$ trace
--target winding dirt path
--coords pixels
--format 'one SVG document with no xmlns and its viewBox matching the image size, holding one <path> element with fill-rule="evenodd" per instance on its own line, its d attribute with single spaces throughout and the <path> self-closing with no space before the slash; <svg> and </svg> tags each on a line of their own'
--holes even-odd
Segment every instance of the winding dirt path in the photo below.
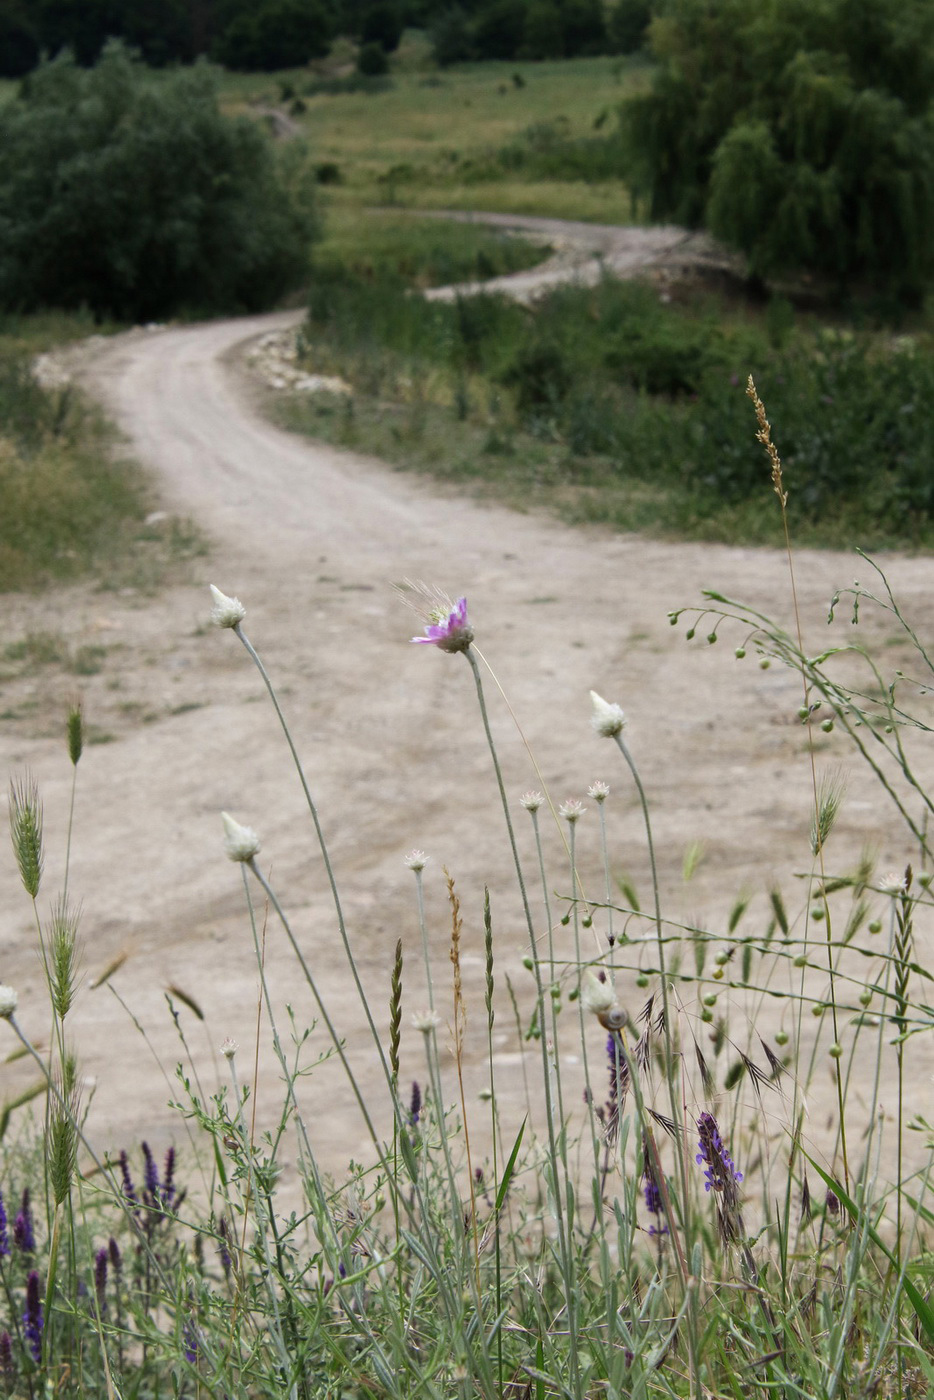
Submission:
<svg viewBox="0 0 934 1400">
<path fill-rule="evenodd" d="M 531 1005 L 523 923 L 469 670 L 463 660 L 407 644 L 414 625 L 390 586 L 408 575 L 468 596 L 479 647 L 495 669 L 556 801 L 583 794 L 596 777 L 612 785 L 606 811 L 614 865 L 651 901 L 644 839 L 631 785 L 614 748 L 589 729 L 589 688 L 626 707 L 630 740 L 650 795 L 667 914 L 721 928 L 738 891 L 750 892 L 749 931 L 765 926 L 767 886 L 778 879 L 793 910 L 801 907 L 796 872 L 806 868 L 810 781 L 794 675 L 733 659 L 731 638 L 714 648 L 670 628 L 667 613 L 712 586 L 789 620 L 787 563 L 779 553 L 620 537 L 457 497 L 371 459 L 284 434 L 258 417 L 240 357 L 257 336 L 295 321 L 295 313 L 127 334 L 96 346 L 84 377 L 159 480 L 168 507 L 193 515 L 214 540 L 199 583 L 152 596 L 72 590 L 43 599 L 5 599 L 8 638 L 45 628 L 108 647 L 99 676 L 44 674 L 7 683 L 5 697 L 15 714 L 0 725 L 4 768 L 35 773 L 46 803 L 45 910 L 60 889 L 71 777 L 56 715 L 80 683 L 90 724 L 112 742 L 90 745 L 80 765 L 70 891 L 81 902 L 86 974 L 73 1017 L 90 1103 L 89 1132 L 107 1146 L 185 1139 L 146 1041 L 110 991 L 91 982 L 115 956 L 127 956 L 112 982 L 170 1076 L 184 1053 L 164 999 L 177 986 L 202 1007 L 204 1025 L 174 998 L 208 1095 L 222 1079 L 215 1049 L 230 1034 L 242 1044 L 242 1078 L 251 1080 L 258 983 L 238 870 L 223 856 L 219 811 L 227 809 L 262 833 L 263 855 L 362 1080 L 375 1080 L 374 1058 L 340 948 L 320 857 L 280 733 L 257 676 L 233 635 L 207 627 L 209 580 L 247 604 L 246 629 L 274 675 L 322 815 L 363 975 L 382 1023 L 396 938 L 406 949 L 402 1080 L 423 1077 L 421 1039 L 408 1023 L 425 998 L 407 850 L 428 851 L 427 903 L 439 985 L 448 985 L 445 866 L 456 881 L 463 908 L 471 1091 L 482 1082 L 482 890 L 491 886 L 500 991 L 508 972 L 525 1011 Z M 838 869 L 871 841 L 885 870 L 913 855 L 884 801 L 836 735 L 824 741 L 821 762 L 843 761 L 853 771 L 833 853 Z M 48 1029 L 30 912 L 8 856 L 0 864 L 3 934 L 0 980 L 19 987 L 21 1023 L 40 1041 Z M 367 1151 L 360 1118 L 331 1064 L 300 1084 L 324 1162 L 336 1168 Z M 853 580 L 853 558 L 810 552 L 796 562 L 808 646 L 826 645 L 825 606 L 834 586 Z M 493 723 L 525 858 L 532 860 L 531 832 L 517 796 L 540 782 L 493 683 L 487 684 Z M 524 1111 L 519 1040 L 503 997 L 496 1026 L 503 1116 L 508 1124 Z M 266 949 L 271 988 L 281 1015 L 288 1000 L 304 1026 L 315 1008 L 272 921 Z M 891 558 L 887 566 L 908 612 L 926 626 L 934 566 L 929 559 Z M 601 891 L 597 815 L 591 803 L 578 837 L 586 886 Z M 274 1121 L 281 1096 L 265 1033 L 257 1088 L 260 1122 Z M 552 891 L 569 891 L 558 837 L 546 821 Z M 812 1104 L 812 1132 L 823 1137 L 830 1072 L 819 1071 Z M 914 1071 L 928 1096 L 934 1051 L 924 1038 L 913 1045 Z M 701 840 L 706 854 L 690 885 L 680 878 L 685 845 Z M 755 1011 L 757 1031 L 774 1032 L 785 1004 L 772 1001 Z M 4 1067 L 4 1097 L 32 1080 L 27 1066 Z M 634 1010 L 646 995 L 621 973 L 621 998 Z M 570 930 L 557 929 L 561 956 L 571 957 Z"/>
</svg>

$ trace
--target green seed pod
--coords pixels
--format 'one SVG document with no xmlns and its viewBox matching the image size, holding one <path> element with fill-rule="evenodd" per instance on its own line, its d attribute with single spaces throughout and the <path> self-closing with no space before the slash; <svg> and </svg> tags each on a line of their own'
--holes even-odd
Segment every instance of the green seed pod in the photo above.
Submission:
<svg viewBox="0 0 934 1400">
<path fill-rule="evenodd" d="M 744 647 L 740 646 L 735 649 L 735 657 L 738 659 L 744 659 L 746 655 L 746 651 Z"/>
</svg>

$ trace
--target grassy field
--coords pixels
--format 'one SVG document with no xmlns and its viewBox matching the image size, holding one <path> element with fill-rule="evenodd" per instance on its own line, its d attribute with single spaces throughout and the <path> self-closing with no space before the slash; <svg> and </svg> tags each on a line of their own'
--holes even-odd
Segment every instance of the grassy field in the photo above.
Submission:
<svg viewBox="0 0 934 1400">
<path fill-rule="evenodd" d="M 648 70 L 643 60 L 602 57 L 561 62 L 472 64 L 441 71 L 432 70 L 426 38 L 411 31 L 405 38 L 388 81 L 333 77 L 345 68 L 340 51 L 328 61 L 327 76 L 293 72 L 267 76 L 225 75 L 223 91 L 229 111 L 276 108 L 288 114 L 310 146 L 313 162 L 335 164 L 342 183 L 328 188 L 327 205 L 355 207 L 391 203 L 411 208 L 483 209 L 613 222 L 632 221 L 631 196 L 619 178 L 543 178 L 541 167 L 511 172 L 499 162 L 500 152 L 523 142 L 523 133 L 531 132 L 533 144 L 546 129 L 562 147 L 603 140 L 615 128 L 615 108 L 624 96 L 645 81 Z M 343 80 L 351 90 L 332 90 Z"/>
</svg>

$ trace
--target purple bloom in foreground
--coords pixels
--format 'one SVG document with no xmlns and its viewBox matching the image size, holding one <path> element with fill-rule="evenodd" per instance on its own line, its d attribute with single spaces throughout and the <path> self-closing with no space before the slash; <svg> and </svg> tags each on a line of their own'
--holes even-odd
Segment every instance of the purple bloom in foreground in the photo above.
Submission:
<svg viewBox="0 0 934 1400">
<path fill-rule="evenodd" d="M 25 1189 L 22 1195 L 21 1208 L 14 1221 L 13 1232 L 14 1242 L 21 1253 L 34 1254 L 36 1246 L 31 1210 L 29 1190 Z"/>
<path fill-rule="evenodd" d="M 0 1333 L 0 1379 L 9 1386 L 14 1379 L 15 1371 L 11 1338 L 9 1332 L 5 1330 Z"/>
<path fill-rule="evenodd" d="M 699 1151 L 696 1157 L 696 1163 L 705 1165 L 706 1191 L 714 1190 L 735 1198 L 736 1194 L 734 1182 L 741 1182 L 743 1178 L 742 1173 L 738 1173 L 722 1141 L 717 1123 L 713 1115 L 703 1112 L 697 1120 L 699 1136 Z"/>
<path fill-rule="evenodd" d="M 466 597 L 462 597 L 454 604 L 449 606 L 441 605 L 431 609 L 425 628 L 425 636 L 411 638 L 414 643 L 434 645 L 444 651 L 453 653 L 467 650 L 474 637 L 474 633 L 468 621 Z M 450 605 L 450 600 L 445 600 L 446 605 Z"/>
<path fill-rule="evenodd" d="M 38 1366 L 41 1360 L 41 1341 L 43 1326 L 43 1313 L 40 1298 L 40 1285 L 39 1274 L 35 1269 L 28 1274 L 26 1289 L 26 1306 L 23 1316 L 23 1334 L 30 1353 Z"/>
<path fill-rule="evenodd" d="M 718 1220 L 721 1236 L 725 1242 L 740 1239 L 743 1229 L 736 1186 L 743 1178 L 736 1168 L 722 1140 L 716 1120 L 710 1113 L 703 1112 L 697 1120 L 699 1139 L 699 1150 L 695 1161 L 705 1167 L 706 1191 L 715 1193 L 718 1205 Z"/>
<path fill-rule="evenodd" d="M 646 1208 L 649 1213 L 659 1217 L 664 1215 L 663 1197 L 657 1176 L 654 1155 L 647 1136 L 643 1135 L 643 1189 Z M 669 1231 L 668 1226 L 652 1224 L 648 1230 L 648 1234 L 656 1236 L 668 1235 Z"/>
<path fill-rule="evenodd" d="M 10 1253 L 8 1229 L 8 1219 L 3 1199 L 2 1192 L 0 1192 L 0 1258 L 2 1258 Z"/>
<path fill-rule="evenodd" d="M 100 1315 L 103 1316 L 106 1310 L 106 1291 L 108 1272 L 108 1247 L 103 1247 L 95 1254 L 95 1268 L 94 1272 L 95 1290 Z"/>
</svg>

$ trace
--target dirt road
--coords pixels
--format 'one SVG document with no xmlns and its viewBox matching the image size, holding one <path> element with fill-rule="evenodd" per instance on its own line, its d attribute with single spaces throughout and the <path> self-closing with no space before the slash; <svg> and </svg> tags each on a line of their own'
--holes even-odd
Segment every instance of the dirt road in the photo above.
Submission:
<svg viewBox="0 0 934 1400">
<path fill-rule="evenodd" d="M 386 1006 L 394 941 L 406 946 L 403 1080 L 423 1077 L 421 1038 L 408 1021 L 425 1004 L 411 876 L 402 859 L 413 846 L 427 851 L 427 908 L 440 988 L 449 980 L 444 867 L 462 898 L 474 1090 L 482 1038 L 482 885 L 491 886 L 500 992 L 508 972 L 526 1013 L 531 1003 L 523 924 L 469 670 L 463 659 L 409 644 L 414 623 L 391 589 L 403 577 L 424 578 L 468 599 L 479 647 L 495 669 L 556 802 L 583 794 L 596 777 L 611 784 L 607 813 L 614 870 L 629 876 L 649 903 L 645 842 L 631 784 L 612 745 L 590 732 L 588 689 L 623 704 L 652 807 L 667 915 L 719 926 L 740 889 L 753 895 L 747 926 L 765 927 L 767 887 L 776 880 L 799 912 L 809 817 L 809 777 L 795 676 L 732 657 L 733 641 L 688 643 L 666 616 L 710 585 L 789 619 L 788 565 L 779 553 L 621 537 L 461 499 L 369 459 L 283 434 L 257 416 L 239 358 L 255 337 L 292 320 L 292 314 L 127 334 L 97 346 L 84 375 L 161 483 L 167 506 L 195 516 L 214 542 L 200 582 L 153 597 L 82 590 L 5 602 L 8 638 L 47 628 L 108 649 L 99 676 L 41 675 L 7 683 L 0 741 L 6 771 L 35 773 L 47 806 L 44 912 L 60 889 L 71 775 L 52 712 L 81 687 L 89 720 L 101 741 L 80 762 L 70 893 L 81 902 L 86 971 L 72 1025 L 88 1085 L 90 1134 L 107 1147 L 185 1139 L 154 1051 L 170 1078 L 185 1053 L 164 998 L 178 986 L 203 1009 L 204 1024 L 174 997 L 208 1095 L 222 1079 L 215 1050 L 227 1035 L 241 1042 L 242 1077 L 250 1081 L 258 985 L 238 869 L 223 857 L 219 812 L 226 808 L 262 834 L 263 855 L 361 1078 L 375 1078 L 372 1052 L 340 949 L 320 858 L 284 744 L 258 678 L 233 634 L 208 627 L 208 581 L 245 601 L 247 630 L 275 678 L 322 815 L 362 972 L 379 1012 Z M 870 842 L 887 870 L 914 855 L 884 800 L 836 735 L 822 741 L 821 765 L 843 762 L 852 772 L 832 857 L 839 868 Z M 4 917 L 0 979 L 19 987 L 21 1023 L 40 1041 L 48 1031 L 30 911 L 7 855 L 0 870 Z M 330 1064 L 300 1084 L 325 1162 L 336 1168 L 366 1152 L 366 1138 L 349 1094 Z M 807 646 L 826 645 L 825 606 L 834 586 L 853 580 L 854 558 L 813 552 L 797 558 Z M 540 782 L 503 703 L 488 683 L 492 720 L 526 858 L 532 859 L 531 832 L 517 797 Z M 266 959 L 278 1008 L 290 1001 L 302 1026 L 315 1014 L 278 929 L 270 922 Z M 521 1045 L 503 998 L 496 1027 L 505 1121 L 522 1112 Z M 934 572 L 930 559 L 890 559 L 889 574 L 923 631 Z M 577 835 L 588 889 L 600 893 L 597 816 L 592 802 Z M 282 1097 L 265 1033 L 257 1091 L 261 1122 L 273 1120 Z M 929 1093 L 934 1054 L 927 1039 L 912 1045 L 914 1072 Z M 811 1127 L 822 1138 L 830 1067 L 818 1071 Z M 569 892 L 557 836 L 549 827 L 550 888 Z M 701 840 L 706 855 L 689 886 L 680 878 L 684 848 Z M 120 953 L 127 957 L 111 984 L 128 1009 L 92 978 Z M 627 973 L 618 979 L 624 1003 L 636 1008 L 646 995 Z M 784 1004 L 759 1009 L 756 1030 L 775 1031 Z M 4 1069 L 5 1093 L 30 1082 L 28 1067 Z M 562 956 L 570 956 L 569 930 L 558 928 Z M 693 990 L 685 1014 L 698 1016 Z"/>
</svg>

